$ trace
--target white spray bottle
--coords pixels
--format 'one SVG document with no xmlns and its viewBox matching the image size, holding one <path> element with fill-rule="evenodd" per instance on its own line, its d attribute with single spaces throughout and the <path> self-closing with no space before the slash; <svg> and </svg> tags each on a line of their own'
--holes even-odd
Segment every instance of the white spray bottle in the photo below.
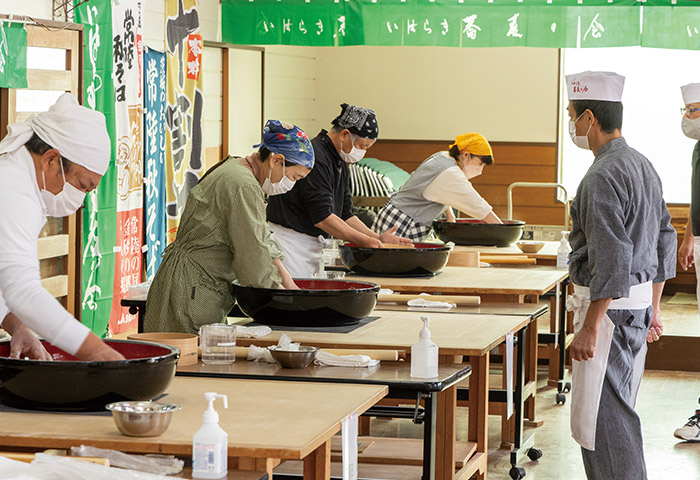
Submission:
<svg viewBox="0 0 700 480">
<path fill-rule="evenodd" d="M 431 334 L 428 327 L 430 319 L 428 316 L 421 316 L 424 326 L 420 332 L 418 342 L 411 347 L 411 377 L 420 378 L 433 378 L 438 376 L 438 347 L 431 339 Z"/>
<path fill-rule="evenodd" d="M 227 408 L 227 396 L 213 392 L 206 392 L 204 395 L 209 404 L 203 415 L 203 424 L 193 437 L 192 477 L 199 479 L 218 479 L 227 476 L 228 450 L 227 442 L 228 434 L 218 426 L 219 417 L 213 405 L 217 397 L 223 399 L 224 407 Z"/>
</svg>

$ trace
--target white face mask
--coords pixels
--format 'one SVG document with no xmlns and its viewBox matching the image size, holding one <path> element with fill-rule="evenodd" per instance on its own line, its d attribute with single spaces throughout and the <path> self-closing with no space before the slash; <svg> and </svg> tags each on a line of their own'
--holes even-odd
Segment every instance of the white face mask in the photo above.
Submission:
<svg viewBox="0 0 700 480">
<path fill-rule="evenodd" d="M 580 148 L 590 150 L 590 147 L 587 135 L 590 131 L 592 124 L 586 133 L 586 135 L 582 136 L 576 135 L 576 128 L 575 124 L 582 116 L 586 112 L 584 112 L 574 121 L 569 121 L 569 133 L 574 144 Z"/>
<path fill-rule="evenodd" d="M 271 168 L 268 176 L 261 187 L 264 193 L 271 196 L 283 194 L 291 190 L 294 186 L 296 182 L 286 177 L 285 172 L 285 166 L 283 163 L 283 174 L 281 179 L 279 182 L 273 183 L 271 179 L 272 168 Z"/>
<path fill-rule="evenodd" d="M 683 116 L 682 121 L 682 129 L 685 135 L 691 139 L 700 140 L 700 118 L 691 119 Z"/>
<path fill-rule="evenodd" d="M 45 189 L 46 185 L 44 170 L 42 173 L 42 178 L 44 185 L 40 192 L 46 206 L 48 215 L 55 217 L 64 217 L 69 216 L 77 211 L 82 205 L 86 194 L 65 180 L 65 175 L 62 163 L 60 159 L 61 169 L 64 183 L 63 188 L 59 193 L 55 195 Z"/>
<path fill-rule="evenodd" d="M 353 164 L 359 162 L 364 156 L 367 150 L 358 149 L 352 143 L 352 148 L 350 153 L 344 153 L 341 142 L 340 154 L 342 159 L 347 163 Z M 352 136 L 351 139 L 352 142 Z"/>
<path fill-rule="evenodd" d="M 471 179 L 478 176 L 482 173 L 482 166 L 480 165 L 471 165 L 467 164 L 463 169 L 464 174 L 465 174 L 468 179 Z"/>
</svg>

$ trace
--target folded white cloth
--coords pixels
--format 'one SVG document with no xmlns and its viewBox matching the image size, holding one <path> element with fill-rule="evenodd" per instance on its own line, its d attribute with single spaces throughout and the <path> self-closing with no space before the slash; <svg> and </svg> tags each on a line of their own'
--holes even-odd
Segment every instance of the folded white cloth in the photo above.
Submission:
<svg viewBox="0 0 700 480">
<path fill-rule="evenodd" d="M 270 351 L 266 348 L 259 347 L 254 345 L 249 345 L 247 360 L 256 362 L 261 361 L 269 363 L 276 363 Z M 286 350 L 299 351 L 300 343 L 292 343 L 291 338 L 287 335 L 283 333 L 278 341 L 277 347 Z M 250 328 L 262 328 L 260 327 L 247 327 Z M 261 327 L 265 329 L 269 327 Z"/>
<path fill-rule="evenodd" d="M 378 293 L 380 295 L 390 295 L 394 293 L 394 291 L 390 289 L 385 288 L 381 288 Z"/>
<path fill-rule="evenodd" d="M 339 356 L 332 353 L 319 350 L 317 353 L 314 361 L 316 365 L 323 366 L 354 367 L 372 367 L 377 365 L 381 362 L 366 355 L 349 355 Z"/>
<path fill-rule="evenodd" d="M 236 325 L 236 336 L 243 338 L 257 338 L 269 335 L 272 331 L 270 327 L 264 326 L 255 326 L 249 327 Z"/>
<path fill-rule="evenodd" d="M 259 347 L 254 345 L 249 345 L 247 360 L 257 362 L 276 363 L 269 350 L 266 348 Z"/>
<path fill-rule="evenodd" d="M 451 308 L 456 307 L 456 304 L 446 302 L 438 301 L 433 301 L 422 298 L 412 299 L 407 302 L 408 306 L 413 307 L 422 307 L 443 308 L 447 309 Z"/>
</svg>

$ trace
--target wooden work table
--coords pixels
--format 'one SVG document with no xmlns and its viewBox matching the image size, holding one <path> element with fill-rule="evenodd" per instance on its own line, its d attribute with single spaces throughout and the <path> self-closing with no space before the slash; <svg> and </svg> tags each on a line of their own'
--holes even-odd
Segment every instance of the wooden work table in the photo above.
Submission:
<svg viewBox="0 0 700 480">
<path fill-rule="evenodd" d="M 388 277 L 347 275 L 345 279 L 364 281 L 376 283 L 397 293 L 440 293 L 448 295 L 480 295 L 482 302 L 538 303 L 541 296 L 551 291 L 556 292 L 551 304 L 550 315 L 550 333 L 539 335 L 539 340 L 549 345 L 548 355 L 550 363 L 550 384 L 558 387 L 557 402 L 565 402 L 564 393 L 569 385 L 565 381 L 565 348 L 559 348 L 559 345 L 568 345 L 572 339 L 572 335 L 567 335 L 565 303 L 567 288 L 562 286 L 568 283 L 568 271 L 545 266 L 528 266 L 520 268 L 491 268 L 445 267 L 441 273 L 433 277 Z M 529 363 L 526 375 L 527 383 L 536 381 L 537 363 L 537 355 L 528 355 Z M 534 427 L 540 424 L 536 419 L 535 399 L 533 395 L 527 402 L 527 417 Z M 538 335 L 530 335 L 528 347 L 532 352 L 537 352 L 538 344 Z"/>
<path fill-rule="evenodd" d="M 444 453 L 437 448 L 439 443 L 444 445 L 444 439 L 437 437 L 437 420 L 450 417 L 437 410 L 438 398 L 442 395 L 449 395 L 460 381 L 466 380 L 472 370 L 468 364 L 440 365 L 436 378 L 422 379 L 410 377 L 410 361 L 383 361 L 377 366 L 366 368 L 321 366 L 311 365 L 302 369 L 283 368 L 277 364 L 240 360 L 228 365 L 208 365 L 201 363 L 178 367 L 177 375 L 222 378 L 231 378 L 336 383 L 351 383 L 385 385 L 390 389 L 387 398 L 396 399 L 402 403 L 423 401 L 424 410 L 421 415 L 416 407 L 380 406 L 372 407 L 367 413 L 371 416 L 399 416 L 403 418 L 412 418 L 417 424 L 422 420 L 424 435 L 422 449 L 419 441 L 411 439 L 398 439 L 361 437 L 362 442 L 370 445 L 358 458 L 359 462 L 370 463 L 380 463 L 391 461 L 422 465 L 424 480 L 438 480 L 446 476 L 436 465 L 435 459 L 443 457 Z M 476 444 L 472 442 L 459 442 L 454 455 L 458 468 L 475 452 Z"/>
<path fill-rule="evenodd" d="M 544 246 L 538 253 L 524 253 L 515 245 L 504 247 L 482 246 L 454 246 L 453 251 L 457 253 L 462 252 L 478 252 L 484 255 L 523 255 L 532 258 L 539 260 L 552 260 L 556 261 L 557 251 L 561 243 L 557 241 L 546 241 Z"/>
<path fill-rule="evenodd" d="M 489 357 L 491 350 L 502 343 L 508 332 L 520 332 L 531 322 L 531 317 L 526 315 L 470 315 L 431 313 L 431 338 L 439 346 L 441 355 L 458 356 L 468 356 L 472 370 L 469 380 L 469 422 L 467 440 L 476 444 L 476 453 L 455 473 L 455 415 L 457 403 L 456 389 L 452 388 L 440 393 L 437 398 L 437 420 L 436 479 L 467 479 L 476 474 L 478 479 L 486 478 L 488 431 Z M 422 325 L 419 312 L 374 311 L 373 315 L 379 318 L 349 333 L 338 333 L 274 330 L 270 335 L 254 339 L 237 339 L 238 344 L 264 346 L 276 344 L 283 332 L 289 335 L 293 341 L 308 345 L 330 348 L 362 348 L 409 349 L 415 342 Z"/>
<path fill-rule="evenodd" d="M 543 295 L 556 287 L 559 283 L 568 278 L 568 271 L 545 267 L 513 268 L 489 268 L 445 267 L 441 273 L 433 277 L 393 277 L 363 276 L 348 274 L 345 279 L 350 280 L 372 282 L 399 293 L 435 293 L 463 295 L 501 296 L 501 300 L 514 301 L 513 297 L 518 297 L 526 295 L 537 296 Z"/>
<path fill-rule="evenodd" d="M 135 453 L 163 453 L 190 457 L 192 452 L 192 437 L 202 424 L 202 415 L 207 405 L 203 392 L 212 391 L 228 395 L 229 409 L 217 404 L 221 427 L 228 433 L 228 457 L 287 459 L 304 459 L 304 479 L 330 479 L 330 440 L 340 429 L 342 421 L 355 412 L 362 413 L 383 398 L 388 390 L 386 386 L 364 385 L 307 383 L 175 377 L 162 401 L 180 405 L 183 409 L 174 413 L 169 428 L 159 437 L 127 437 L 119 433 L 111 417 L 69 414 L 0 412 L 0 447 L 67 448 L 83 444 Z"/>
</svg>

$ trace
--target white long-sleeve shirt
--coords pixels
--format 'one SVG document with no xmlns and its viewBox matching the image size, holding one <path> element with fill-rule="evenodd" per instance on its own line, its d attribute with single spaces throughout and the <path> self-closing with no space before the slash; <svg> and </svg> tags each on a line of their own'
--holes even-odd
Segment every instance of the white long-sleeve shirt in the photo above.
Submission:
<svg viewBox="0 0 700 480">
<path fill-rule="evenodd" d="M 484 218 L 492 211 L 492 207 L 483 199 L 475 189 L 459 167 L 456 165 L 445 170 L 429 183 L 423 192 L 423 196 L 428 200 L 447 206 L 454 208 L 471 216 L 472 217 L 480 220 Z"/>
<path fill-rule="evenodd" d="M 30 153 L 23 146 L 13 152 L 0 156 L 0 323 L 12 311 L 25 325 L 54 345 L 71 354 L 75 354 L 85 340 L 90 330 L 74 318 L 41 284 L 37 245 L 38 236 L 46 220 L 46 207 L 41 197 L 37 182 L 35 168 Z"/>
</svg>

